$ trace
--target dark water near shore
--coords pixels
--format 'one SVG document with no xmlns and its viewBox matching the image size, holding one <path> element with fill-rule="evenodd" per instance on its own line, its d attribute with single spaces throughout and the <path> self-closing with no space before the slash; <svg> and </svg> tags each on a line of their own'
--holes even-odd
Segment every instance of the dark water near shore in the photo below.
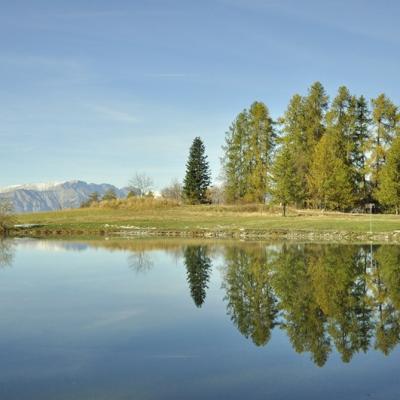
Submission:
<svg viewBox="0 0 400 400">
<path fill-rule="evenodd" d="M 125 399 L 398 399 L 400 394 L 400 245 L 359 245 L 220 242 L 204 242 L 169 240 L 105 241 L 76 242 L 17 240 L 0 242 L 0 400 Z"/>
</svg>

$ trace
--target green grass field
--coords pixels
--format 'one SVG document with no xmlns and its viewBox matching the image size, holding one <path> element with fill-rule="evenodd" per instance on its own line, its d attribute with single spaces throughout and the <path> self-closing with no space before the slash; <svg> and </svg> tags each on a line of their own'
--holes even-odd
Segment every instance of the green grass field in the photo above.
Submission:
<svg viewBox="0 0 400 400">
<path fill-rule="evenodd" d="M 18 215 L 18 224 L 38 224 L 49 230 L 81 230 L 89 233 L 102 230 L 109 231 L 124 229 L 150 229 L 184 231 L 213 230 L 224 231 L 255 230 L 265 231 L 280 230 L 331 231 L 360 232 L 368 233 L 370 229 L 370 216 L 357 214 L 327 213 L 321 213 L 305 211 L 291 211 L 288 216 L 284 217 L 277 213 L 264 211 L 259 207 L 249 211 L 245 207 L 213 206 L 178 206 L 153 209 L 152 208 L 135 210 L 125 209 L 94 208 L 25 214 Z M 400 229 L 400 216 L 390 215 L 372 215 L 372 232 L 392 232 Z"/>
</svg>

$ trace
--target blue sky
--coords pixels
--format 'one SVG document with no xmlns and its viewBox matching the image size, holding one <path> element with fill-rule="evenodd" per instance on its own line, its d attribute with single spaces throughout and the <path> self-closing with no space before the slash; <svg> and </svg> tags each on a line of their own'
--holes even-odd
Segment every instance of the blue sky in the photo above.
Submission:
<svg viewBox="0 0 400 400">
<path fill-rule="evenodd" d="M 205 142 L 214 177 L 218 176 L 220 168 L 219 160 L 225 132 L 236 114 L 256 100 L 264 101 L 275 118 L 282 114 L 293 93 L 304 93 L 313 81 L 320 80 L 332 97 L 339 85 L 345 84 L 355 93 L 372 97 L 384 91 L 395 103 L 400 103 L 399 62 L 400 26 L 400 2 L 396 0 L 158 0 L 127 1 L 49 0 L 22 1 L 2 2 L 0 19 L 0 186 L 21 183 L 75 179 L 125 185 L 136 172 L 144 172 L 153 178 L 158 190 L 174 178 L 182 179 L 189 146 L 195 136 L 201 136 Z"/>
</svg>

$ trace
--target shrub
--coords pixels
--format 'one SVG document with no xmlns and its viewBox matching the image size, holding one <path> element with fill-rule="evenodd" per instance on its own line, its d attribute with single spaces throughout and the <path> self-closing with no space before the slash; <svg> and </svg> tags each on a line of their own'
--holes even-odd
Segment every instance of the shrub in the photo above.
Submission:
<svg viewBox="0 0 400 400">
<path fill-rule="evenodd" d="M 12 203 L 6 200 L 0 200 L 0 234 L 7 234 L 10 228 L 14 225 L 16 221 L 15 217 L 13 213 L 13 208 Z"/>
<path fill-rule="evenodd" d="M 143 197 L 131 197 L 129 198 L 123 199 L 105 200 L 91 205 L 92 208 L 99 208 L 120 209 L 133 210 L 133 211 L 157 209 L 165 209 L 177 207 L 180 205 L 179 202 L 174 200 L 161 198 Z"/>
</svg>

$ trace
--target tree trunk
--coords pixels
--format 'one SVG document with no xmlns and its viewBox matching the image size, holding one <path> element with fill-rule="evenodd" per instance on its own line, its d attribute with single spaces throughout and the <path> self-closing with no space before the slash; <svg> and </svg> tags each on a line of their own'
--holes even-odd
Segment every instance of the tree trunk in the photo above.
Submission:
<svg viewBox="0 0 400 400">
<path fill-rule="evenodd" d="M 286 203 L 283 203 L 283 215 L 285 218 L 286 214 Z"/>
</svg>

